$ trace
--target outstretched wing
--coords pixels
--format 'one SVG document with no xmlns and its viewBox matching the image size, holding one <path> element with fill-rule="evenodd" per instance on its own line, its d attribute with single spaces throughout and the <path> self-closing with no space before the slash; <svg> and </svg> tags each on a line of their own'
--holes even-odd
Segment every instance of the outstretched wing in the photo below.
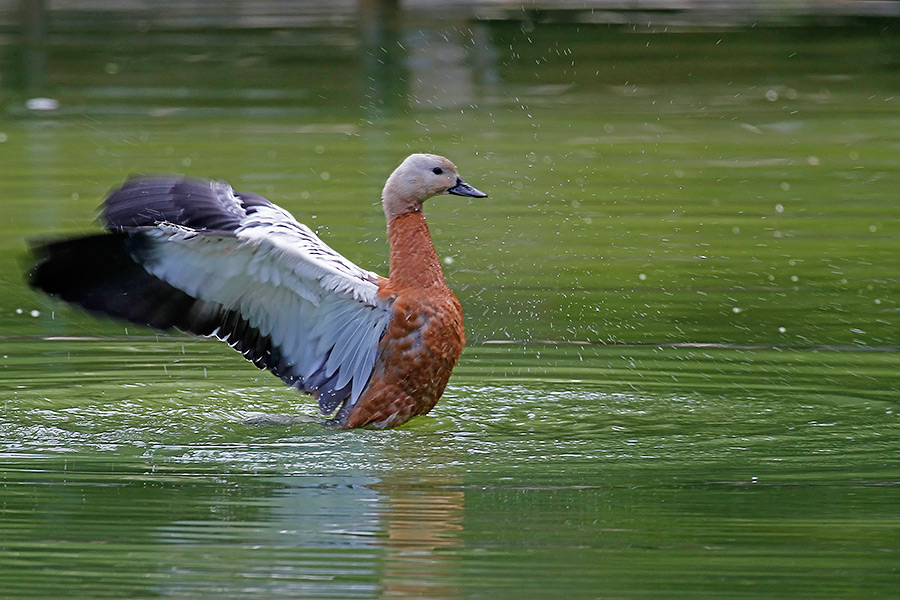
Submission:
<svg viewBox="0 0 900 600">
<path fill-rule="evenodd" d="M 132 179 L 108 197 L 101 218 L 111 233 L 48 244 L 35 250 L 44 260 L 31 272 L 32 285 L 88 309 L 161 329 L 174 327 L 201 335 L 213 335 L 229 343 L 260 368 L 268 369 L 288 383 L 317 396 L 322 412 L 343 419 L 358 399 L 374 368 L 378 344 L 392 315 L 390 303 L 377 299 L 379 277 L 354 265 L 322 242 L 310 229 L 267 200 L 254 194 L 235 194 L 227 184 L 186 179 Z"/>
</svg>

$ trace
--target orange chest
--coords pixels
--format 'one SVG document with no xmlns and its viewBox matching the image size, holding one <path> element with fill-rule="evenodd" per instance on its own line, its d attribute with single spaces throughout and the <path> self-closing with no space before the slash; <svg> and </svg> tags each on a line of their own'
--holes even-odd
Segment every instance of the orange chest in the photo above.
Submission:
<svg viewBox="0 0 900 600">
<path fill-rule="evenodd" d="M 462 311 L 459 303 L 453 294 L 445 288 L 441 294 L 427 294 L 417 293 L 400 295 L 393 301 L 393 314 L 385 335 L 394 352 L 420 354 L 424 357 L 450 359 L 455 362 L 465 342 Z"/>
</svg>

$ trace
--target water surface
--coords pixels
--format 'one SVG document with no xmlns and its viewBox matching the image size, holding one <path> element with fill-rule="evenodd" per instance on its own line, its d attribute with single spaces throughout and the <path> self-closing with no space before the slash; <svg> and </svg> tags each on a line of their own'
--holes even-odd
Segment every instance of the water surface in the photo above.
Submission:
<svg viewBox="0 0 900 600">
<path fill-rule="evenodd" d="M 46 89 L 61 107 L 47 114 L 23 108 L 31 90 L 6 83 L 0 150 L 6 219 L 0 239 L 0 584 L 6 597 L 349 598 L 893 597 L 898 586 L 900 427 L 898 408 L 900 131 L 896 35 L 885 29 L 814 32 L 806 30 L 643 35 L 608 28 L 498 25 L 407 32 L 407 54 L 386 61 L 407 83 L 371 86 L 371 76 L 384 76 L 346 32 L 196 36 L 136 47 L 123 37 L 88 45 L 76 38 L 50 47 Z M 27 239 L 96 230 L 92 218 L 104 192 L 132 172 L 182 172 L 220 178 L 284 205 L 352 261 L 385 274 L 387 254 L 378 194 L 386 174 L 410 151 L 437 151 L 454 159 L 466 179 L 491 195 L 487 200 L 436 198 L 427 207 L 435 244 L 466 313 L 469 345 L 442 401 L 431 414 L 394 431 L 331 431 L 309 422 L 263 428 L 244 421 L 261 414 L 315 415 L 313 405 L 217 343 L 94 319 L 27 290 L 21 278 Z M 463 57 L 450 69 L 429 51 L 444 43 Z M 3 68 L 15 73 L 15 52 L 7 48 Z"/>
</svg>

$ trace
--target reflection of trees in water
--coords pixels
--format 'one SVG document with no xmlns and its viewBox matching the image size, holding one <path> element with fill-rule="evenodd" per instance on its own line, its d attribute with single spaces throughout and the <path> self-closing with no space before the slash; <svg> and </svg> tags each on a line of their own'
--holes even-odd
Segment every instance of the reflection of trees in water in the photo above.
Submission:
<svg viewBox="0 0 900 600">
<path fill-rule="evenodd" d="M 31 18 L 31 14 L 47 13 L 55 28 L 67 31 L 106 30 L 247 29 L 264 29 L 326 27 L 347 27 L 373 19 L 381 11 L 415 21 L 527 20 L 580 23 L 645 24 L 673 25 L 715 23 L 734 25 L 749 22 L 763 24 L 807 17 L 896 17 L 900 12 L 900 2 L 893 0 L 854 2 L 843 0 L 616 0 L 530 0 L 526 2 L 498 2 L 491 0 L 303 0 L 269 0 L 265 2 L 250 0 L 220 0 L 216 3 L 178 0 L 164 0 L 124 2 L 120 0 L 95 0 L 91 2 L 35 0 L 0 0 L 0 26 L 10 26 Z"/>
</svg>

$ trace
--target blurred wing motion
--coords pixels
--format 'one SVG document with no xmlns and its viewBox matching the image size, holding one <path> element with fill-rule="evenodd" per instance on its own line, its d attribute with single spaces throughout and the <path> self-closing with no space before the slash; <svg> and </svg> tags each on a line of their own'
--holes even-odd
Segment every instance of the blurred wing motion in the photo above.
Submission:
<svg viewBox="0 0 900 600">
<path fill-rule="evenodd" d="M 110 233 L 48 243 L 34 248 L 41 261 L 30 273 L 31 285 L 92 311 L 160 329 L 175 328 L 225 341 L 260 368 L 268 369 L 289 384 L 317 396 L 321 411 L 343 420 L 355 404 L 373 372 L 378 345 L 391 317 L 391 303 L 377 299 L 379 277 L 354 265 L 322 242 L 311 230 L 282 209 L 256 194 L 236 194 L 226 183 L 178 178 L 137 178 L 128 181 L 106 199 L 101 218 Z"/>
</svg>

